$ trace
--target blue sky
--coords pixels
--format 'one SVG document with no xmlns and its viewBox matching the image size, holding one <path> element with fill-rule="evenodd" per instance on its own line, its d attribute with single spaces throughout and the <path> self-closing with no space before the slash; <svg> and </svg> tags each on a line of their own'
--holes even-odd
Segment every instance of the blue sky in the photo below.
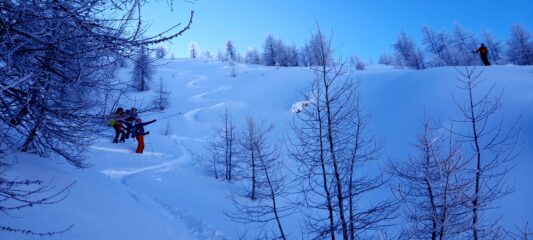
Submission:
<svg viewBox="0 0 533 240">
<path fill-rule="evenodd" d="M 355 54 L 367 60 L 372 59 L 376 61 L 381 52 L 391 52 L 391 45 L 402 30 L 418 39 L 422 26 L 429 26 L 436 30 L 451 30 L 456 23 L 477 34 L 484 28 L 495 35 L 497 39 L 508 39 L 509 30 L 513 24 L 520 24 L 533 33 L 533 1 L 529 0 L 484 0 L 438 0 L 350 0 L 267 0 L 201 0 L 193 1 L 174 0 L 173 12 L 166 3 L 173 0 L 156 0 L 144 6 L 143 19 L 151 24 L 147 36 L 164 30 L 179 22 L 186 23 L 189 10 L 195 10 L 195 15 L 192 27 L 184 36 L 165 45 L 178 57 L 188 57 L 188 44 L 193 41 L 199 44 L 202 50 L 209 49 L 213 54 L 219 49 L 223 50 L 226 42 L 229 38 L 242 54 L 249 47 L 261 48 L 266 36 L 270 33 L 282 39 L 287 43 L 293 43 L 300 47 L 309 37 L 311 32 L 316 29 L 316 19 L 325 33 L 333 35 L 333 43 L 340 55 L 347 57 Z"/>
</svg>

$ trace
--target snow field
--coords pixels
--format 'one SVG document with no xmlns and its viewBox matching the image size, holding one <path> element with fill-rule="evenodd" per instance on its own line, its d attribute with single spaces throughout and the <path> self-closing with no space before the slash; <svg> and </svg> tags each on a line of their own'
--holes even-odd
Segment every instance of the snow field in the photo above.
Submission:
<svg viewBox="0 0 533 240">
<path fill-rule="evenodd" d="M 274 136 L 283 140 L 290 136 L 288 121 L 309 99 L 301 99 L 314 75 L 308 68 L 280 68 L 238 64 L 236 78 L 230 77 L 231 68 L 220 62 L 197 59 L 165 60 L 157 68 L 152 89 L 161 78 L 171 92 L 169 108 L 160 113 L 140 114 L 144 121 L 159 120 L 145 128 L 151 133 L 145 139 L 145 154 L 134 154 L 136 142 L 130 139 L 123 144 L 111 144 L 113 129 L 106 130 L 110 136 L 97 140 L 87 153 L 89 163 L 94 164 L 91 168 L 79 170 L 58 161 L 21 154 L 10 157 L 19 162 L 10 173 L 18 176 L 48 180 L 58 188 L 75 182 L 66 199 L 56 204 L 27 209 L 17 212 L 15 217 L 0 215 L 0 222 L 6 222 L 15 227 L 28 228 L 39 232 L 59 230 L 73 224 L 75 228 L 52 239 L 235 239 L 247 232 L 249 238 L 259 231 L 260 226 L 251 224 L 244 226 L 230 221 L 224 213 L 232 208 L 228 195 L 241 189 L 240 182 L 228 183 L 207 175 L 202 158 L 205 154 L 204 146 L 213 136 L 213 131 L 218 125 L 226 103 L 230 108 L 240 133 L 247 115 L 275 124 Z M 371 115 L 371 128 L 386 143 L 380 167 L 384 167 L 390 159 L 402 159 L 414 150 L 412 146 L 425 113 L 445 124 L 459 117 L 452 98 L 464 99 L 465 93 L 457 88 L 456 71 L 453 67 L 432 68 L 420 71 L 394 69 L 386 66 L 370 66 L 365 70 L 352 73 L 361 83 L 365 112 Z M 502 100 L 505 121 L 509 124 L 520 117 L 522 126 L 522 152 L 515 161 L 516 167 L 509 173 L 509 183 L 514 185 L 514 192 L 498 202 L 500 207 L 494 214 L 504 213 L 501 220 L 506 226 L 522 225 L 527 221 L 533 221 L 533 194 L 531 190 L 533 162 L 533 67 L 508 66 L 479 67 L 487 84 L 481 87 L 481 91 L 494 82 L 497 89 L 505 89 Z M 150 91 L 141 93 L 131 92 L 121 105 L 125 108 L 147 104 L 156 93 Z M 283 221 L 291 235 L 298 237 L 301 221 L 296 213 Z M 0 232 L 0 239 L 34 239 L 27 236 Z M 124 69 L 118 76 L 129 79 L 129 69 Z M 171 133 L 167 136 L 162 134 L 168 126 Z"/>
</svg>

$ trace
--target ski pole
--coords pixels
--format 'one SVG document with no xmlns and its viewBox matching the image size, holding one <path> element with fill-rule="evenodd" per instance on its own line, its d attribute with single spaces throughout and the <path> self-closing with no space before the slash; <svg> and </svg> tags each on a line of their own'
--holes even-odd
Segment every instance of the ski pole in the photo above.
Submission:
<svg viewBox="0 0 533 240">
<path fill-rule="evenodd" d="M 180 113 L 173 114 L 168 116 L 163 117 L 158 120 L 161 120 L 166 119 L 177 115 L 181 115 L 181 111 Z"/>
</svg>

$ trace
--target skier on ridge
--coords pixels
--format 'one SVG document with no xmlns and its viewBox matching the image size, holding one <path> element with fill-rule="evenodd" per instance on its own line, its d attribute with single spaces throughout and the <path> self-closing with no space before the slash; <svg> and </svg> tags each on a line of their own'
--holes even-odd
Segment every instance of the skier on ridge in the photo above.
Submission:
<svg viewBox="0 0 533 240">
<path fill-rule="evenodd" d="M 488 49 L 485 45 L 484 43 L 481 43 L 480 47 L 474 51 L 472 52 L 475 53 L 479 53 L 480 56 L 485 66 L 490 66 L 491 64 L 488 59 Z"/>
</svg>

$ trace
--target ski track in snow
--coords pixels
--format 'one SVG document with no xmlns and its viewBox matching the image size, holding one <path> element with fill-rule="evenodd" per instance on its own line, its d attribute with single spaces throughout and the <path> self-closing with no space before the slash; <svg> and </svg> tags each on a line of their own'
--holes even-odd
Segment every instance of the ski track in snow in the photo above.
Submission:
<svg viewBox="0 0 533 240">
<path fill-rule="evenodd" d="M 139 202 L 146 202 L 156 208 L 165 218 L 174 223 L 177 230 L 186 231 L 192 237 L 198 239 L 215 240 L 224 239 L 223 233 L 207 223 L 191 216 L 185 211 L 172 207 L 153 197 L 139 190 L 136 190 L 133 186 L 128 183 L 128 180 L 142 174 L 156 172 L 165 172 L 173 170 L 178 164 L 187 162 L 188 160 L 192 158 L 192 153 L 186 148 L 182 142 L 184 140 L 193 140 L 192 138 L 184 137 L 174 136 L 174 141 L 182 153 L 182 155 L 176 159 L 158 164 L 141 168 L 119 169 L 107 169 L 100 172 L 112 178 L 120 178 L 122 184 L 130 196 L 135 200 Z"/>
<path fill-rule="evenodd" d="M 195 87 L 199 87 L 197 85 L 197 82 L 205 80 L 207 80 L 207 77 L 203 75 L 199 75 L 198 77 L 193 80 L 188 82 L 187 85 L 187 86 L 191 88 Z M 179 74 L 182 75 L 184 74 Z"/>
<path fill-rule="evenodd" d="M 232 88 L 228 86 L 220 86 L 216 88 L 216 89 L 200 93 L 195 95 L 191 97 L 191 100 L 200 100 L 204 98 L 205 98 L 206 95 L 213 93 L 228 90 Z"/>
<path fill-rule="evenodd" d="M 223 233 L 207 223 L 190 216 L 186 211 L 178 209 L 168 205 L 157 199 L 139 190 L 135 190 L 128 182 L 129 179 L 143 174 L 157 172 L 167 172 L 173 170 L 180 164 L 185 164 L 193 158 L 191 151 L 183 144 L 183 140 L 192 141 L 207 141 L 208 136 L 197 138 L 177 135 L 173 135 L 172 138 L 182 154 L 176 159 L 149 166 L 138 168 L 116 169 L 106 169 L 101 171 L 101 173 L 112 178 L 119 178 L 126 190 L 132 198 L 139 202 L 144 201 L 149 203 L 157 209 L 165 218 L 174 223 L 175 227 L 179 230 L 185 229 L 188 234 L 197 239 L 217 240 L 224 239 Z M 231 87 L 225 86 L 198 86 L 196 82 L 208 79 L 206 76 L 201 75 L 186 84 L 188 87 L 197 89 L 200 88 L 213 88 L 192 96 L 189 100 L 196 100 L 205 99 L 206 95 L 213 93 L 231 89 Z M 201 112 L 223 107 L 226 102 L 220 102 L 197 108 L 187 112 L 183 115 L 186 120 L 201 124 L 197 116 Z M 120 149 L 116 149 L 93 146 L 93 149 L 124 153 L 131 151 Z M 164 156 L 164 153 L 149 153 L 154 156 Z M 206 100 L 217 101 L 213 99 Z"/>
<path fill-rule="evenodd" d="M 201 112 L 211 109 L 224 107 L 225 103 L 226 102 L 221 102 L 210 106 L 202 107 L 187 112 L 183 115 L 186 120 L 195 122 L 199 122 L 197 118 L 197 115 Z"/>
<path fill-rule="evenodd" d="M 197 219 L 191 216 L 185 211 L 174 208 L 161 202 L 154 198 L 155 205 L 156 204 L 167 218 L 175 221 L 183 227 L 189 230 L 189 231 L 195 238 L 205 240 L 218 240 L 225 239 L 222 232 L 216 229 L 207 223 L 203 221 Z"/>
<path fill-rule="evenodd" d="M 135 153 L 135 152 L 129 149 L 123 149 L 109 148 L 103 147 L 91 146 L 90 148 L 97 150 L 110 152 L 121 153 Z M 161 157 L 166 155 L 164 153 L 148 151 L 142 152 L 144 153 L 142 154 L 146 156 L 150 156 Z"/>
</svg>

